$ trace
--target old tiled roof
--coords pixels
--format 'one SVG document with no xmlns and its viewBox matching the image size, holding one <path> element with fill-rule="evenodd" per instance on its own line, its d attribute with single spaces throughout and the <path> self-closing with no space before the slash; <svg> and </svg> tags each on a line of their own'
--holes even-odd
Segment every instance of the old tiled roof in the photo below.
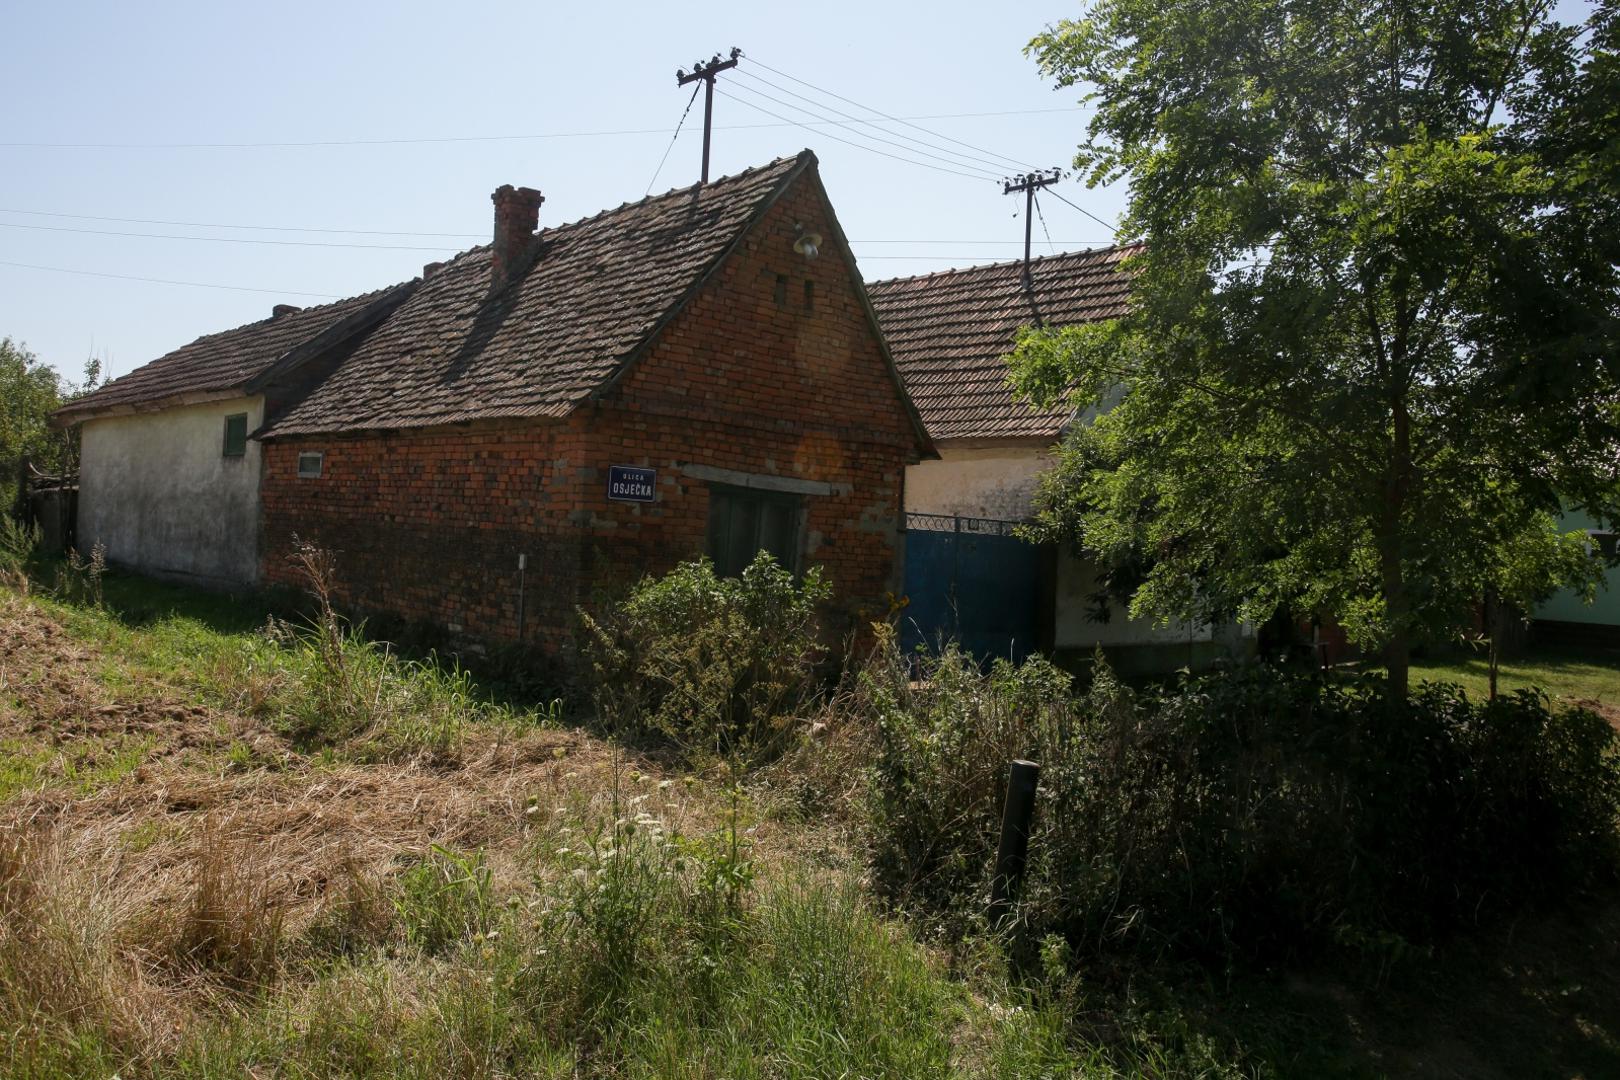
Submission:
<svg viewBox="0 0 1620 1080">
<path fill-rule="evenodd" d="M 70 423 L 100 411 L 130 408 L 158 408 L 194 396 L 242 390 L 285 357 L 364 313 L 373 305 L 385 300 L 404 286 L 395 287 L 315 307 L 309 307 L 203 337 L 106 384 L 59 410 L 58 417 Z"/>
<path fill-rule="evenodd" d="M 1033 296 L 1022 287 L 1022 260 L 866 284 L 891 353 L 932 439 L 1055 439 L 1070 416 L 1067 410 L 1040 411 L 1015 401 L 1006 384 L 1007 367 L 1004 360 L 1019 328 L 1039 321 L 1046 326 L 1061 326 L 1121 316 L 1126 310 L 1130 276 L 1116 271 L 1123 260 L 1140 249 L 1126 246 L 1039 257 L 1032 262 Z"/>
<path fill-rule="evenodd" d="M 816 158 L 807 151 L 734 176 L 657 196 L 537 233 L 532 266 L 503 289 L 490 293 L 491 253 L 487 245 L 459 255 L 437 272 L 317 388 L 263 431 L 270 436 L 362 429 L 396 429 L 492 418 L 564 416 L 612 376 L 686 299 L 757 217 Z"/>
</svg>

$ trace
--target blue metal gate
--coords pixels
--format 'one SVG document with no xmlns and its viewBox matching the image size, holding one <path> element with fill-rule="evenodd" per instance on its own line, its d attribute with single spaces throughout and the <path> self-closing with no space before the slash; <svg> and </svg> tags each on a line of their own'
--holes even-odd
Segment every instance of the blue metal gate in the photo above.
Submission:
<svg viewBox="0 0 1620 1080">
<path fill-rule="evenodd" d="M 1037 646 L 1042 581 L 1040 548 L 1014 535 L 1017 521 L 907 513 L 905 592 L 909 602 L 903 616 L 902 645 L 909 651 L 920 643 L 935 651 L 942 641 L 956 640 L 963 650 L 981 658 L 1000 656 L 1020 660 Z"/>
</svg>

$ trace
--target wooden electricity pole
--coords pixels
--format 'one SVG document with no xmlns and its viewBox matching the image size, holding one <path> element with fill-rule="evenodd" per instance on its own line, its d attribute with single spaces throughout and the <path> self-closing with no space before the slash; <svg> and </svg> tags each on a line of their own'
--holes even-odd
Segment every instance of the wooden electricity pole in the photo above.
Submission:
<svg viewBox="0 0 1620 1080">
<path fill-rule="evenodd" d="M 1032 224 L 1034 213 L 1034 197 L 1037 190 L 1055 183 L 1061 178 L 1061 170 L 1055 168 L 1048 173 L 1043 171 L 1019 175 L 1004 183 L 1004 194 L 1022 193 L 1026 194 L 1024 266 L 1022 278 L 1025 290 L 1032 290 L 1031 258 Z"/>
<path fill-rule="evenodd" d="M 722 61 L 718 53 L 707 63 L 697 62 L 689 74 L 681 68 L 677 70 L 678 86 L 684 86 L 701 79 L 705 82 L 705 101 L 701 182 L 706 184 L 709 180 L 712 112 L 715 81 L 717 75 L 722 71 L 736 67 L 741 53 L 739 48 L 734 47 L 730 50 L 729 59 Z"/>
</svg>

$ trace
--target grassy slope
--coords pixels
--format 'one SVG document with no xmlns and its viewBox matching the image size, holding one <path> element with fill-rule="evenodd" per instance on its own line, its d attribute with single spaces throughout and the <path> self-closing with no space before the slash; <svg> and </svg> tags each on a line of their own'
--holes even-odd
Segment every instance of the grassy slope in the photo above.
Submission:
<svg viewBox="0 0 1620 1080">
<path fill-rule="evenodd" d="M 653 762 L 626 760 L 597 740 L 485 702 L 441 675 L 397 664 L 363 688 L 368 702 L 400 699 L 455 718 L 452 737 L 389 716 L 343 740 L 314 745 L 285 737 L 320 690 L 318 666 L 306 651 L 258 635 L 265 611 L 136 581 L 109 579 L 107 612 L 0 593 L 0 732 L 8 740 L 0 828 L 0 1076 L 474 1075 L 775 1076 L 1069 1075 L 1095 1055 L 1068 1047 L 1059 1029 L 996 979 L 951 979 L 940 958 L 868 908 L 842 849 L 806 826 L 781 827 L 753 796 L 734 804 L 703 779 L 663 776 Z M 736 887 L 716 889 L 728 814 L 736 814 L 747 859 Z M 105 743 L 124 751 L 93 771 L 81 763 Z"/>
<path fill-rule="evenodd" d="M 739 805 L 755 881 L 730 905 L 713 889 L 730 804 L 711 783 L 617 757 L 593 737 L 490 701 L 472 683 L 395 665 L 362 687 L 380 719 L 340 740 L 291 740 L 319 696 L 320 670 L 307 651 L 258 633 L 269 613 L 257 606 L 130 579 L 108 578 L 106 611 L 0 597 L 0 1076 L 161 1075 L 1070 1076 L 1538 1076 L 1620 1076 L 1620 919 L 1611 911 L 1576 925 L 1559 919 L 1426 958 L 1369 957 L 1360 975 L 1088 972 L 1041 1008 L 1008 984 L 992 952 L 940 956 L 866 903 L 850 842 L 758 789 Z"/>
</svg>

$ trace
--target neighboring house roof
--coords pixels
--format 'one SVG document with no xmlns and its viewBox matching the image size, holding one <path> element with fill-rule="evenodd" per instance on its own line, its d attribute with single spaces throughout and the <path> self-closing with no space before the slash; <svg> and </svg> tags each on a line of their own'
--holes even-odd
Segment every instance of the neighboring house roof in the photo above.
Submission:
<svg viewBox="0 0 1620 1080">
<path fill-rule="evenodd" d="M 319 306 L 296 309 L 236 328 L 205 336 L 104 385 L 62 407 L 55 415 L 60 422 L 71 424 L 102 413 L 157 410 L 173 405 L 256 392 L 268 377 L 279 374 L 366 329 L 387 314 L 416 286 L 413 282 Z"/>
<path fill-rule="evenodd" d="M 530 264 L 502 288 L 492 291 L 491 248 L 485 245 L 458 256 L 427 277 L 420 290 L 313 390 L 259 433 L 265 437 L 351 430 L 412 428 L 493 418 L 562 417 L 593 395 L 603 393 L 643 352 L 788 187 L 817 163 L 809 150 L 739 174 L 654 197 L 535 233 Z M 927 447 L 926 433 L 913 412 L 919 444 Z M 904 384 L 885 354 L 902 401 Z M 851 279 L 861 287 L 853 264 Z"/>
<path fill-rule="evenodd" d="M 889 347 L 930 436 L 937 441 L 960 439 L 991 440 L 1056 439 L 1070 418 L 1069 409 L 1038 410 L 1016 401 L 1007 385 L 1006 357 L 1020 328 L 1037 323 L 1057 327 L 1116 317 L 1126 312 L 1131 277 L 1118 271 L 1121 262 L 1141 248 L 1130 245 L 1032 259 L 1033 293 L 1023 288 L 1023 261 L 966 268 L 913 277 L 867 283 L 867 289 Z"/>
</svg>

